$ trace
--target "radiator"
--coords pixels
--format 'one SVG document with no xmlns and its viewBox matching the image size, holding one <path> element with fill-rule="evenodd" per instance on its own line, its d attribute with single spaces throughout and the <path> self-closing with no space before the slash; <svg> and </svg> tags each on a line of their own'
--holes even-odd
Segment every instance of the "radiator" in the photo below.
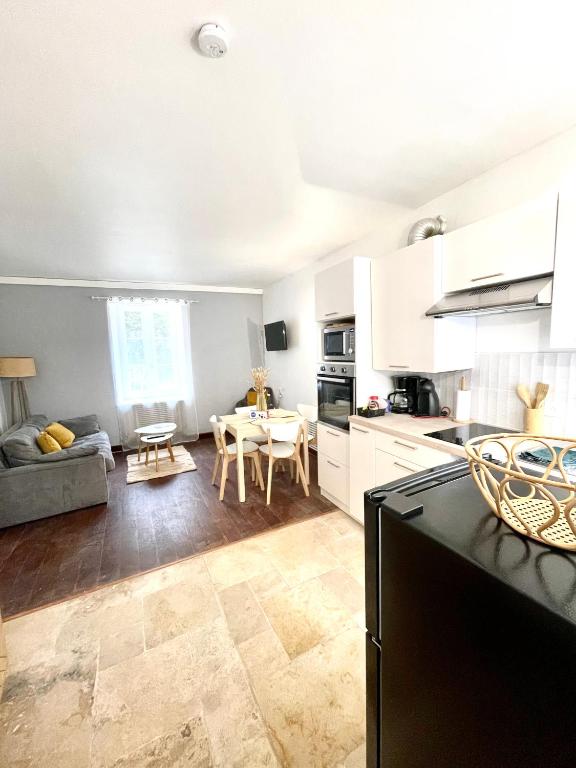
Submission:
<svg viewBox="0 0 576 768">
<path fill-rule="evenodd" d="M 183 422 L 183 409 L 184 405 L 183 401 L 179 401 L 173 406 L 163 401 L 146 404 L 135 404 L 132 406 L 134 421 L 137 427 L 142 427 L 157 423 L 166 422 L 173 422 L 181 426 Z"/>
</svg>

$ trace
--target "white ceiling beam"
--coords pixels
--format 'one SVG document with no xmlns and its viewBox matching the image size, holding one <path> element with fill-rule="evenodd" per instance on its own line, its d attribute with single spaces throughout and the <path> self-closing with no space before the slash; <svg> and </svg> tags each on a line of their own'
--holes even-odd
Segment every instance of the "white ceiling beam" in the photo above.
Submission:
<svg viewBox="0 0 576 768">
<path fill-rule="evenodd" d="M 246 287 L 229 286 L 202 285 L 187 283 L 176 283 L 133 281 L 91 280 L 34 277 L 0 276 L 0 284 L 49 286 L 58 287 L 79 287 L 163 291 L 220 293 L 263 295 L 263 289 Z"/>
</svg>

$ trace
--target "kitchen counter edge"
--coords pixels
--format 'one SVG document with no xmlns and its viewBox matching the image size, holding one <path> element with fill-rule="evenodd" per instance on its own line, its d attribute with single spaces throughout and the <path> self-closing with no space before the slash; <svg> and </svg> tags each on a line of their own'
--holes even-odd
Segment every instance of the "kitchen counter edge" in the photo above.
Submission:
<svg viewBox="0 0 576 768">
<path fill-rule="evenodd" d="M 355 415 L 349 416 L 349 423 L 409 440 L 413 442 L 426 446 L 457 457 L 466 457 L 464 447 L 428 436 L 424 433 L 448 429 L 459 425 L 448 418 L 438 417 L 423 420 L 409 416 L 390 414 L 386 416 L 370 418 Z"/>
</svg>

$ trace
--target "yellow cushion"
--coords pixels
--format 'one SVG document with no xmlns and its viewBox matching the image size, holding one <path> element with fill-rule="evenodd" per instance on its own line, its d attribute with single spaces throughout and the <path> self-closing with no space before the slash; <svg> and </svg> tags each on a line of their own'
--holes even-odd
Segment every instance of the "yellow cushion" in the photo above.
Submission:
<svg viewBox="0 0 576 768">
<path fill-rule="evenodd" d="M 38 444 L 40 448 L 44 454 L 49 453 L 56 452 L 62 450 L 62 449 L 58 442 L 50 435 L 47 432 L 43 431 L 38 436 L 36 439 Z"/>
<path fill-rule="evenodd" d="M 51 437 L 55 439 L 62 448 L 67 448 L 71 446 L 75 438 L 75 436 L 73 432 L 57 422 L 55 422 L 48 425 L 45 430 Z"/>
</svg>

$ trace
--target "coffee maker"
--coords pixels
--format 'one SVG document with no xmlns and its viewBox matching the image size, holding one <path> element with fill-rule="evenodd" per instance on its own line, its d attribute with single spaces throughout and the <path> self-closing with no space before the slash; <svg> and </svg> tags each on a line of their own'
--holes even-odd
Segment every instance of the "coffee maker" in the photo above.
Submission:
<svg viewBox="0 0 576 768">
<path fill-rule="evenodd" d="M 435 417 L 440 416 L 440 405 L 438 396 L 435 389 L 434 383 L 430 379 L 420 378 L 418 388 L 417 411 L 417 415 L 422 416 Z"/>
<path fill-rule="evenodd" d="M 418 386 L 419 376 L 392 376 L 394 389 L 388 396 L 391 406 L 391 413 L 415 414 L 417 412 L 418 394 Z"/>
<path fill-rule="evenodd" d="M 429 379 L 418 376 L 392 376 L 394 390 L 388 395 L 393 413 L 405 413 L 418 416 L 440 416 L 439 400 L 433 382 Z"/>
</svg>

